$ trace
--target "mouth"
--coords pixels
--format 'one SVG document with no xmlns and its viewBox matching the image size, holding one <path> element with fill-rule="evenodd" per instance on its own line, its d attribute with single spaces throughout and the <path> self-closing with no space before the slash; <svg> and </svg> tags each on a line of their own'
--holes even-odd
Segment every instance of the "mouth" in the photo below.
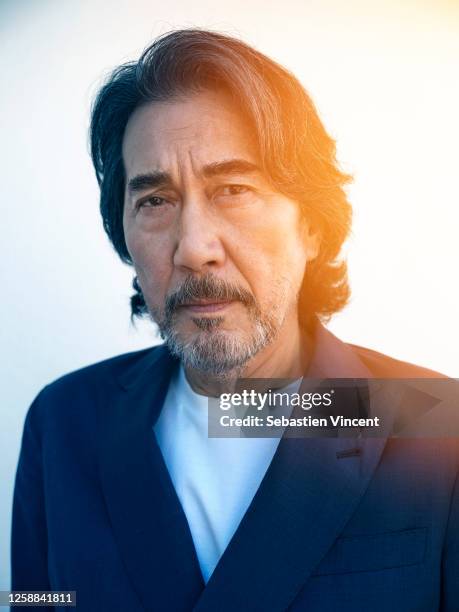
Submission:
<svg viewBox="0 0 459 612">
<path fill-rule="evenodd" d="M 211 314 L 216 312 L 220 312 L 235 302 L 232 300 L 221 300 L 217 301 L 207 300 L 202 300 L 194 300 L 181 305 L 179 308 L 182 309 L 186 309 L 188 312 L 196 314 Z"/>
</svg>

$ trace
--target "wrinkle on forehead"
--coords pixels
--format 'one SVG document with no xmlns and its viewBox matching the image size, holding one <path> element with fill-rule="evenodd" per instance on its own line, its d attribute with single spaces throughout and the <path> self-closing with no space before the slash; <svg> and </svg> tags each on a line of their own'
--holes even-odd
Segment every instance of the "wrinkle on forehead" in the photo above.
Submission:
<svg viewBox="0 0 459 612">
<path fill-rule="evenodd" d="M 204 165 L 225 159 L 242 158 L 256 164 L 258 160 L 257 149 L 250 126 L 228 97 L 214 92 L 202 92 L 192 96 L 172 99 L 164 102 L 153 102 L 139 107 L 132 115 L 126 128 L 123 144 L 123 159 L 127 176 L 150 171 L 162 171 L 177 175 L 184 173 L 198 175 Z"/>
</svg>

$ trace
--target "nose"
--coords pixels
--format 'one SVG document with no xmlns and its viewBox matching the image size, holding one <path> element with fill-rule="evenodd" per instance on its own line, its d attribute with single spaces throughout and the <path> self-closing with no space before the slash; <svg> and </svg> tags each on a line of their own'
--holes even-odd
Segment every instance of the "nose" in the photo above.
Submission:
<svg viewBox="0 0 459 612">
<path fill-rule="evenodd" d="M 225 252 L 219 234 L 219 225 L 214 213 L 209 212 L 205 198 L 194 197 L 183 202 L 178 223 L 177 241 L 173 259 L 174 266 L 187 272 L 204 273 L 212 271 L 223 265 L 225 258 Z"/>
</svg>

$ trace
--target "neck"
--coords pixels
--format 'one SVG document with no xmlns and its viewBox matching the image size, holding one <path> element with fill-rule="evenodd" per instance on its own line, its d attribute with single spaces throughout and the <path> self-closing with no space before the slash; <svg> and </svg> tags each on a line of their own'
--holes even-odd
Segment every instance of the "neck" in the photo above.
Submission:
<svg viewBox="0 0 459 612">
<path fill-rule="evenodd" d="M 223 393 L 229 393 L 234 392 L 239 379 L 253 378 L 258 379 L 295 379 L 304 375 L 309 364 L 312 352 L 312 340 L 309 334 L 301 329 L 296 320 L 296 325 L 288 329 L 281 329 L 273 342 L 260 351 L 244 366 L 221 376 L 217 376 L 188 367 L 185 368 L 186 377 L 190 385 L 195 392 L 209 397 L 217 397 Z"/>
</svg>

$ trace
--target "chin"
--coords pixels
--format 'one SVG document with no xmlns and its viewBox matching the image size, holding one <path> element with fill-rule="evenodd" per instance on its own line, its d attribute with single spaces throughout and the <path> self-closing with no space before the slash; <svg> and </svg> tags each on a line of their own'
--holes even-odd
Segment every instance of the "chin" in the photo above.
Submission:
<svg viewBox="0 0 459 612">
<path fill-rule="evenodd" d="M 170 335 L 167 339 L 167 343 L 172 353 L 180 359 L 185 367 L 190 367 L 213 376 L 227 376 L 240 371 L 261 347 L 257 347 L 247 336 L 239 331 L 221 329 L 211 323 L 209 329 L 196 331 L 185 336 L 177 332 Z"/>
</svg>

